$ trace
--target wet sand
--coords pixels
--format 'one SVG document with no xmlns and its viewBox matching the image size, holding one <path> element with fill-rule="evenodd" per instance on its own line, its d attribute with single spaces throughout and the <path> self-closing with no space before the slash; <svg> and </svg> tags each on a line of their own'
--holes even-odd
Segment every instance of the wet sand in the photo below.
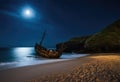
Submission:
<svg viewBox="0 0 120 82">
<path fill-rule="evenodd" d="M 71 60 L 66 61 L 62 61 L 48 64 L 40 65 L 36 65 L 24 67 L 17 68 L 1 71 L 0 72 L 0 82 L 120 82 L 120 54 L 94 54 L 94 55 L 83 57 Z"/>
</svg>

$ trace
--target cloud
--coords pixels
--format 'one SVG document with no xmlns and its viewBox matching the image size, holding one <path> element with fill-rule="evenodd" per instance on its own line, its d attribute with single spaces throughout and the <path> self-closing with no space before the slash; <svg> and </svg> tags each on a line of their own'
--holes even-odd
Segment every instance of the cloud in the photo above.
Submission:
<svg viewBox="0 0 120 82">
<path fill-rule="evenodd" d="M 13 12 L 12 12 L 5 10 L 0 10 L 0 13 L 3 14 L 8 15 L 14 17 L 20 18 L 20 16 Z"/>
</svg>

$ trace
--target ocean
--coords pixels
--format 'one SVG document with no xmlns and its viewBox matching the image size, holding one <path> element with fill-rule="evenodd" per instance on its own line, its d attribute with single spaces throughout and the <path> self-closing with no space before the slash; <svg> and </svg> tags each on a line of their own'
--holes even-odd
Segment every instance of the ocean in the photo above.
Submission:
<svg viewBox="0 0 120 82">
<path fill-rule="evenodd" d="M 36 57 L 36 55 L 33 47 L 16 47 L 14 48 L 0 48 L 0 70 L 3 70 L 13 68 L 25 66 L 39 64 L 52 63 L 50 62 L 64 61 L 72 59 L 79 57 L 82 57 L 87 55 L 89 54 L 83 54 L 67 53 L 63 53 L 61 57 L 58 59 L 49 59 L 40 57 Z"/>
</svg>

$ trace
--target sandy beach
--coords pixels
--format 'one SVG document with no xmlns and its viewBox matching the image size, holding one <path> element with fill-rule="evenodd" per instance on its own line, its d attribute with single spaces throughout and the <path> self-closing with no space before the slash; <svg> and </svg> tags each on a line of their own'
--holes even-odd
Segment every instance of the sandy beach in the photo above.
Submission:
<svg viewBox="0 0 120 82">
<path fill-rule="evenodd" d="M 96 54 L 88 56 L 75 59 L 66 61 L 61 61 L 48 64 L 39 65 L 35 65 L 23 67 L 16 68 L 5 70 L 1 70 L 0 73 L 0 82 L 120 82 L 120 54 L 114 54 L 110 53 L 112 54 Z"/>
</svg>

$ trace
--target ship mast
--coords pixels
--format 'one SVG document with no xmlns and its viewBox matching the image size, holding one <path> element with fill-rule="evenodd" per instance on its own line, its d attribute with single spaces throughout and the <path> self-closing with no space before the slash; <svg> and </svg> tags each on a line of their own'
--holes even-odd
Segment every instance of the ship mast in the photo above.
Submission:
<svg viewBox="0 0 120 82">
<path fill-rule="evenodd" d="M 42 44 L 46 34 L 46 31 L 44 31 L 44 32 L 41 39 L 40 44 L 41 46 Z"/>
</svg>

